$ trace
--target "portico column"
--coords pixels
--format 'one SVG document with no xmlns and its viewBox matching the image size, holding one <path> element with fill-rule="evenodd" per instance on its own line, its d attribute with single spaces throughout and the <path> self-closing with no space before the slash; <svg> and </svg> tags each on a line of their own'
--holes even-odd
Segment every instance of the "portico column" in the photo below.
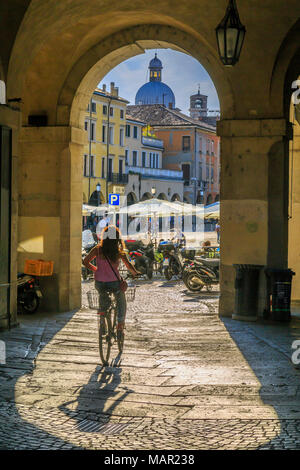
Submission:
<svg viewBox="0 0 300 470">
<path fill-rule="evenodd" d="M 220 215 L 221 237 L 221 279 L 220 316 L 231 316 L 234 310 L 235 290 L 235 270 L 232 264 L 252 264 L 280 268 L 287 268 L 288 212 L 288 160 L 286 156 L 287 134 L 287 122 L 283 119 L 255 119 L 251 120 L 222 120 L 218 122 L 217 132 L 221 139 L 221 211 Z M 262 314 L 265 300 L 265 277 L 263 271 L 260 276 L 259 309 Z"/>
<path fill-rule="evenodd" d="M 299 244 L 300 236 L 300 126 L 296 119 L 293 117 L 294 109 L 292 106 L 290 119 L 293 124 L 293 141 L 290 142 L 290 147 L 289 151 L 290 157 L 290 169 L 291 173 L 290 184 L 290 201 L 289 213 L 290 217 L 289 222 L 289 267 L 297 274 L 293 277 L 292 286 L 292 302 L 295 303 L 300 304 L 300 242 Z"/>
<path fill-rule="evenodd" d="M 86 141 L 85 132 L 77 128 L 60 126 L 62 127 L 22 127 L 20 135 L 19 205 L 19 246 L 18 267 L 22 272 L 25 258 L 54 260 L 54 274 L 50 277 L 41 278 L 41 286 L 44 297 L 40 309 L 50 311 L 66 311 L 81 307 L 81 235 L 82 213 L 82 164 L 83 146 Z"/>
<path fill-rule="evenodd" d="M 0 174 L 3 170 L 0 187 L 1 191 L 1 206 L 0 210 L 1 214 L 0 227 L 1 236 L 0 239 L 1 244 L 0 253 L 0 269 L 1 275 L 0 284 L 0 329 L 10 327 L 16 326 L 17 322 L 17 240 L 18 214 L 18 188 L 17 184 L 18 162 L 18 138 L 21 119 L 21 111 L 5 105 L 0 105 L 0 126 L 4 126 L 11 131 L 11 153 L 7 159 L 6 165 L 4 165 L 2 160 L 5 156 L 5 149 L 1 149 L 2 154 L 0 159 L 1 163 Z M 4 144 L 1 141 L 0 145 Z"/>
</svg>

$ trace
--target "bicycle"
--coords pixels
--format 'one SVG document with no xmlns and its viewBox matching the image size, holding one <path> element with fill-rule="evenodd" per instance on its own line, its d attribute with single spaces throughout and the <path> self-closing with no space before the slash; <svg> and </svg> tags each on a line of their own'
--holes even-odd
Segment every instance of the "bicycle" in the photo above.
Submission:
<svg viewBox="0 0 300 470">
<path fill-rule="evenodd" d="M 117 343 L 119 354 L 123 353 L 124 339 L 124 331 L 116 329 L 117 321 L 117 308 L 115 299 L 113 293 L 109 293 L 110 301 L 110 305 L 109 307 L 104 315 L 97 314 L 98 341 L 100 358 L 103 365 L 107 367 L 111 350 L 114 344 Z M 87 292 L 88 301 L 90 309 L 99 310 L 99 294 L 96 289 Z M 135 297 L 136 286 L 129 285 L 125 293 L 127 303 L 128 302 L 134 301 Z"/>
</svg>

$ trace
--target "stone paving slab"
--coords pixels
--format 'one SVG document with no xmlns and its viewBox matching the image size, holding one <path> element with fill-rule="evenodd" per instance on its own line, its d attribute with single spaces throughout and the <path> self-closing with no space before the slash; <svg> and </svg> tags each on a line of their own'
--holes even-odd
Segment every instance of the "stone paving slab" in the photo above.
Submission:
<svg viewBox="0 0 300 470">
<path fill-rule="evenodd" d="M 218 318 L 215 293 L 191 297 L 180 282 L 170 283 L 154 281 L 140 284 L 138 291 L 139 302 L 128 304 L 127 323 L 124 354 L 117 363 L 113 353 L 111 366 L 103 368 L 99 363 L 95 314 L 86 308 L 64 314 L 21 317 L 22 326 L 0 336 L 7 341 L 7 365 L 0 367 L 0 447 L 7 449 L 112 449 L 273 449 L 300 448 L 300 372 L 291 363 L 288 351 L 289 342 L 300 337 L 300 328 L 286 325 L 278 328 L 269 325 L 251 324 Z M 93 423 L 121 423 L 125 426 L 118 435 L 106 435 L 100 431 L 86 432 L 84 425 L 87 419 L 95 430 Z M 85 293 L 91 284 L 85 283 L 82 303 L 86 305 Z"/>
</svg>

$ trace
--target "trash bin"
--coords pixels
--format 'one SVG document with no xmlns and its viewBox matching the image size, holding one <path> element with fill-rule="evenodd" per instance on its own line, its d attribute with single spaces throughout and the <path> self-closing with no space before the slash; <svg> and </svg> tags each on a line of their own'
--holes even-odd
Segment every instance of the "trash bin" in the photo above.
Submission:
<svg viewBox="0 0 300 470">
<path fill-rule="evenodd" d="M 266 268 L 265 272 L 267 279 L 267 305 L 265 313 L 265 318 L 269 318 L 272 320 L 284 322 L 290 320 L 291 316 L 290 307 L 291 296 L 292 276 L 296 274 L 290 269 L 278 269 Z"/>
<path fill-rule="evenodd" d="M 252 321 L 256 321 L 258 314 L 259 284 L 260 270 L 264 267 L 260 265 L 240 264 L 233 264 L 236 270 L 235 289 L 235 309 L 232 318 L 237 320 Z"/>
</svg>

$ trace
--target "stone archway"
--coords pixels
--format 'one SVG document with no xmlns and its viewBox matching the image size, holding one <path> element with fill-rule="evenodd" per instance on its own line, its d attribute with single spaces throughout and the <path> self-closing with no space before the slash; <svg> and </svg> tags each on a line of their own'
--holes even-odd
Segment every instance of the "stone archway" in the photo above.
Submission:
<svg viewBox="0 0 300 470">
<path fill-rule="evenodd" d="M 212 203 L 212 196 L 210 193 L 207 197 L 206 201 L 206 205 L 208 205 Z"/>
<path fill-rule="evenodd" d="M 157 197 L 157 199 L 163 200 L 167 201 L 168 200 L 167 196 L 163 193 L 160 193 Z"/>
<path fill-rule="evenodd" d="M 97 206 L 105 203 L 105 199 L 101 190 L 99 196 L 97 191 L 94 191 L 91 195 L 89 199 L 89 200 L 88 204 L 91 205 Z"/>
<path fill-rule="evenodd" d="M 180 196 L 176 193 L 174 194 L 173 194 L 171 198 L 171 202 L 179 201 L 180 203 Z"/>
<path fill-rule="evenodd" d="M 127 206 L 129 206 L 136 203 L 137 202 L 137 198 L 134 192 L 130 192 L 127 196 Z"/>
<path fill-rule="evenodd" d="M 143 201 L 147 200 L 152 199 L 152 195 L 150 193 L 146 192 L 147 193 L 144 193 L 141 199 L 141 201 Z"/>
<path fill-rule="evenodd" d="M 233 263 L 249 263 L 266 264 L 269 251 L 269 235 L 275 227 L 268 225 L 270 200 L 266 190 L 272 170 L 268 164 L 270 149 L 286 136 L 286 122 L 283 116 L 282 95 L 284 75 L 288 66 L 287 58 L 276 57 L 277 51 L 294 17 L 286 15 L 286 21 L 279 24 L 271 20 L 275 10 L 275 21 L 281 11 L 279 5 L 272 6 L 270 26 L 277 25 L 277 41 L 268 44 L 268 61 L 259 45 L 268 39 L 268 30 L 253 22 L 253 16 L 244 5 L 245 20 L 255 33 L 252 40 L 245 43 L 239 65 L 233 69 L 224 68 L 219 59 L 215 41 L 215 27 L 224 13 L 223 7 L 204 0 L 194 9 L 201 11 L 209 11 L 209 15 L 190 15 L 190 8 L 175 0 L 173 10 L 155 0 L 146 6 L 142 1 L 138 9 L 134 2 L 122 16 L 112 2 L 104 11 L 99 2 L 78 0 L 74 9 L 66 2 L 58 2 L 53 10 L 49 12 L 49 1 L 43 0 L 32 0 L 20 27 L 10 55 L 7 79 L 7 91 L 9 98 L 22 97 L 23 126 L 20 131 L 19 160 L 22 171 L 19 178 L 19 221 L 21 238 L 33 224 L 46 226 L 44 258 L 54 259 L 56 276 L 46 293 L 49 299 L 57 299 L 57 304 L 50 307 L 57 310 L 68 310 L 80 306 L 80 259 L 74 259 L 74 253 L 79 253 L 81 244 L 80 219 L 82 196 L 81 165 L 82 150 L 86 137 L 83 128 L 83 118 L 90 95 L 101 78 L 118 63 L 149 48 L 169 47 L 188 53 L 201 62 L 214 81 L 220 100 L 222 120 L 218 122 L 218 133 L 221 137 L 221 203 L 222 251 L 221 310 L 223 314 L 232 315 L 234 300 L 234 274 Z M 28 127 L 28 116 L 32 114 L 46 116 L 47 127 Z M 250 81 L 243 79 L 253 73 L 253 56 L 260 73 Z M 52 233 L 59 234 L 59 243 L 53 244 Z M 62 263 L 60 253 L 67 245 L 68 249 Z M 19 254 L 19 267 L 23 264 L 23 253 Z M 32 161 L 40 162 L 33 172 Z M 16 243 L 11 251 L 18 252 Z"/>
</svg>

